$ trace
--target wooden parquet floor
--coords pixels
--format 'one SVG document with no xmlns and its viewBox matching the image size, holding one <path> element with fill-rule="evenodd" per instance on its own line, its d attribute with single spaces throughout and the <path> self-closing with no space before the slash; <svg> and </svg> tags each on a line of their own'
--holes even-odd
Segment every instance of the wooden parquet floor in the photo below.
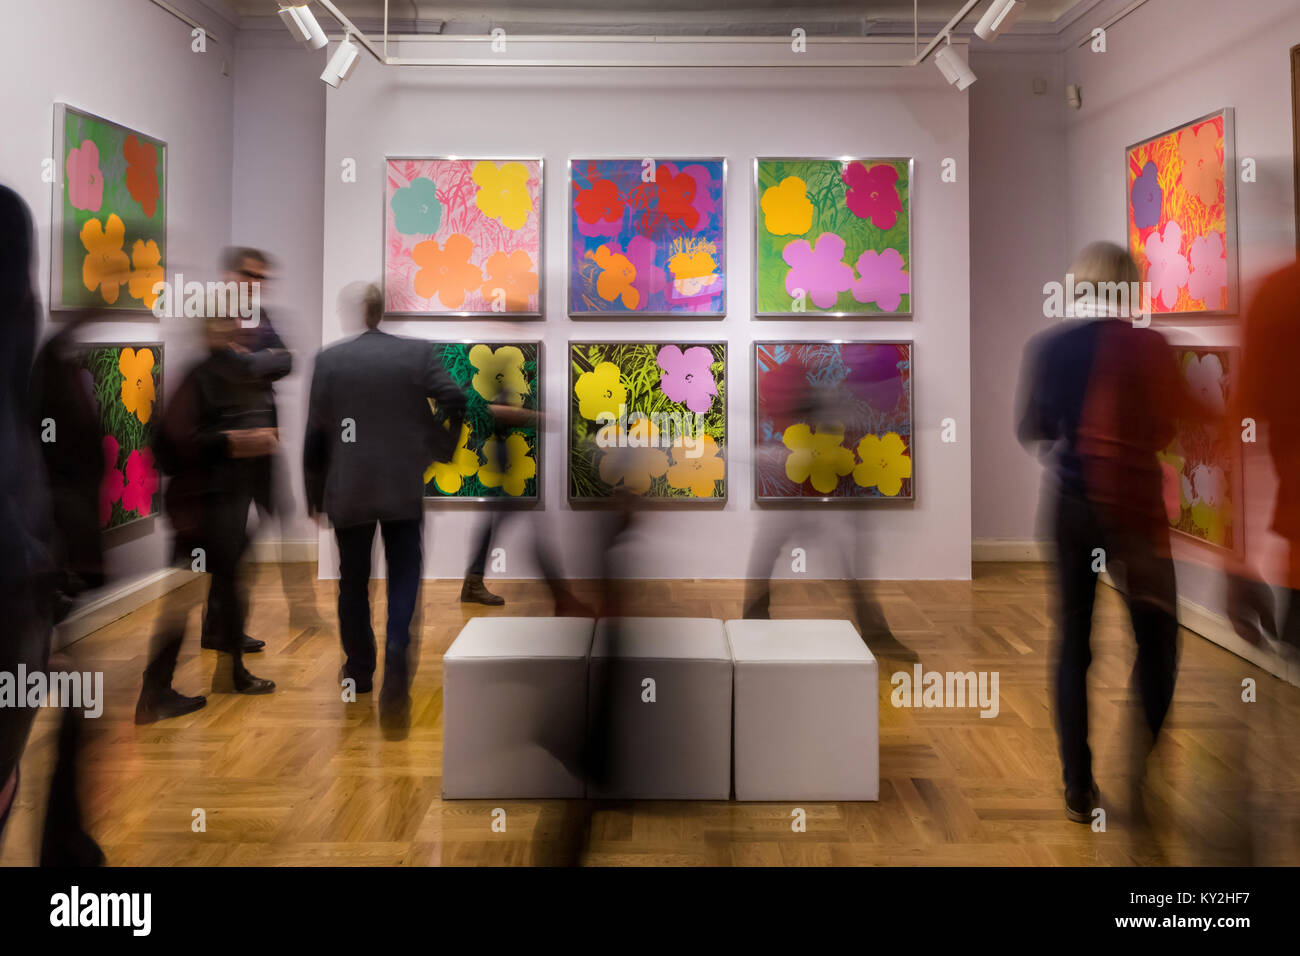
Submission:
<svg viewBox="0 0 1300 956">
<path fill-rule="evenodd" d="M 1154 827 L 1142 830 L 1129 822 L 1126 723 L 1135 705 L 1127 683 L 1134 653 L 1122 602 L 1104 586 L 1099 594 L 1091 687 L 1093 757 L 1107 815 L 1105 832 L 1065 820 L 1047 680 L 1050 660 L 1047 567 L 1028 564 L 977 565 L 974 582 L 892 582 L 876 584 L 875 593 L 898 640 L 918 652 L 925 670 L 999 672 L 1000 713 L 986 720 L 974 709 L 904 709 L 891 706 L 889 675 L 911 664 L 880 661 L 881 790 L 879 803 L 806 803 L 806 832 L 792 831 L 792 805 L 721 802 L 631 802 L 594 805 L 583 863 L 590 865 L 1054 865 L 1300 863 L 1300 691 L 1196 636 L 1184 631 L 1178 689 L 1164 739 L 1151 760 L 1147 804 Z M 509 604 L 492 609 L 457 604 L 459 581 L 425 582 L 421 662 L 413 690 L 413 721 L 406 740 L 384 739 L 373 694 L 343 704 L 335 681 L 341 660 L 333 609 L 335 583 L 313 582 L 322 626 L 293 626 L 275 567 L 255 568 L 249 632 L 268 641 L 268 652 L 248 658 L 254 672 L 277 681 L 277 693 L 256 699 L 216 693 L 197 714 L 137 728 L 132 719 L 156 604 L 124 617 L 75 645 L 79 668 L 105 671 L 106 713 L 95 722 L 85 761 L 88 825 L 114 865 L 521 865 L 544 860 L 570 807 L 560 801 L 441 801 L 441 656 L 468 617 L 479 614 L 544 615 L 552 612 L 545 590 L 537 581 L 491 582 Z M 0 858 L 8 866 L 34 863 L 57 723 L 53 712 L 39 716 L 24 762 L 22 785 Z M 743 581 L 648 581 L 636 588 L 634 613 L 728 618 L 740 616 Z M 841 581 L 779 582 L 773 596 L 774 617 L 850 617 L 849 587 Z M 175 682 L 184 693 L 208 692 L 217 654 L 198 649 L 196 611 Z M 382 634 L 383 583 L 374 582 L 376 632 Z M 1242 702 L 1244 678 L 1257 682 L 1257 702 Z M 495 807 L 506 810 L 506 832 L 491 829 Z M 196 807 L 206 813 L 206 831 L 191 830 Z"/>
</svg>

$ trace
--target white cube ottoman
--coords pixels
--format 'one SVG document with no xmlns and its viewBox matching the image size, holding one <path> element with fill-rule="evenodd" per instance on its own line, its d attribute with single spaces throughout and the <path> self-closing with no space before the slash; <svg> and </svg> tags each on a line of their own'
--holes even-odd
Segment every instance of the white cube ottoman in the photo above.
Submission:
<svg viewBox="0 0 1300 956">
<path fill-rule="evenodd" d="M 588 796 L 612 799 L 729 799 L 730 789 L 732 663 L 722 622 L 718 619 L 631 617 L 599 620 L 593 642 L 589 691 L 589 743 L 597 762 L 604 747 L 606 769 L 602 780 L 588 780 Z"/>
<path fill-rule="evenodd" d="M 595 622 L 589 618 L 527 618 L 481 617 L 469 620 L 444 656 L 442 793 L 445 798 L 580 798 L 585 794 L 580 762 L 585 735 L 587 670 Z"/>
<path fill-rule="evenodd" d="M 878 664 L 852 624 L 841 620 L 729 620 L 725 626 L 734 662 L 735 688 L 734 729 L 734 778 L 736 798 L 743 801 L 836 800 L 866 801 L 879 799 Z"/>
</svg>

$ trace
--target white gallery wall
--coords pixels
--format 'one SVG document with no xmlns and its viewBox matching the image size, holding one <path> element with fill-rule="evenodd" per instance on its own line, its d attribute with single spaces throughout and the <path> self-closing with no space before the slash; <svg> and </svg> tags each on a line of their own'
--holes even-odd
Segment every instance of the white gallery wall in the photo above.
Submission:
<svg viewBox="0 0 1300 956">
<path fill-rule="evenodd" d="M 728 500 L 724 507 L 652 511 L 637 545 L 636 577 L 744 578 L 754 537 L 791 515 L 753 504 L 750 343 L 767 339 L 910 339 L 915 341 L 913 385 L 915 500 L 868 507 L 799 508 L 804 524 L 791 545 L 806 549 L 808 577 L 844 577 L 851 572 L 837 558 L 842 543 L 868 542 L 871 576 L 895 579 L 969 578 L 971 530 L 971 421 L 967 97 L 948 86 L 931 64 L 917 69 L 611 68 L 383 67 L 364 54 L 350 79 L 326 96 L 322 343 L 327 345 L 358 330 L 337 314 L 338 293 L 352 281 L 381 279 L 385 155 L 539 156 L 545 159 L 543 321 L 389 319 L 388 331 L 430 339 L 541 340 L 544 344 L 541 407 L 554 414 L 543 440 L 542 507 L 534 515 L 558 548 L 567 575 L 585 577 L 601 572 L 593 531 L 598 515 L 569 507 L 566 494 L 567 343 L 571 340 L 725 340 L 728 344 Z M 751 319 L 752 159 L 765 156 L 912 156 L 915 160 L 911 213 L 915 316 L 909 319 L 776 321 Z M 566 313 L 567 159 L 581 157 L 727 157 L 727 317 L 723 320 L 571 320 Z M 426 543 L 426 577 L 461 577 L 482 511 L 461 503 L 432 505 Z M 507 577 L 532 576 L 525 526 L 517 525 L 497 543 L 507 549 Z M 643 43 L 617 56 L 717 59 L 718 53 L 695 45 Z M 771 44 L 728 46 L 737 64 L 772 56 Z M 338 569 L 330 533 L 321 533 L 320 574 L 333 577 Z M 407 41 L 398 55 L 429 56 L 427 43 Z M 957 182 L 941 182 L 941 163 L 950 157 L 956 163 Z M 958 442 L 940 441 L 941 421 L 955 420 Z M 343 161 L 356 160 L 356 182 L 343 181 Z M 575 55 L 598 56 L 589 43 Z M 789 577 L 788 559 L 775 570 Z"/>
<path fill-rule="evenodd" d="M 42 180 L 42 163 L 53 155 L 55 102 L 64 102 L 167 142 L 167 271 L 203 281 L 214 278 L 220 251 L 229 241 L 233 82 L 221 69 L 232 62 L 234 28 L 201 3 L 176 1 L 212 28 L 205 52 L 195 52 L 189 27 L 152 4 L 138 0 L 51 0 L 24 5 L 0 64 L 0 111 L 6 132 L 0 143 L 0 181 L 18 192 L 30 205 L 36 228 L 41 302 L 49 304 L 51 212 L 55 186 Z M 159 321 L 146 311 L 87 326 L 85 338 L 94 342 L 164 342 L 164 391 L 170 393 L 197 352 L 197 337 L 184 319 Z M 109 572 L 119 583 L 151 575 L 164 565 L 167 541 L 162 519 L 149 518 L 107 534 Z"/>
</svg>

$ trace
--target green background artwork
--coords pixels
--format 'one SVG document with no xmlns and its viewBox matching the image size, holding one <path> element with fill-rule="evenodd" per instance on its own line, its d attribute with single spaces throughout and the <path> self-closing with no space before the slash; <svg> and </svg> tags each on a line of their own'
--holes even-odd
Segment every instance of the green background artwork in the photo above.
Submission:
<svg viewBox="0 0 1300 956">
<path fill-rule="evenodd" d="M 541 461 L 541 450 L 536 423 L 505 427 L 505 457 L 489 456 L 487 445 L 495 436 L 495 417 L 488 406 L 505 390 L 517 395 L 518 408 L 539 410 L 539 344 L 535 342 L 511 343 L 435 343 L 433 347 L 449 373 L 466 397 L 468 435 L 459 445 L 451 463 L 430 467 L 426 472 L 426 498 L 468 498 L 537 499 Z"/>
<path fill-rule="evenodd" d="M 100 527 L 105 530 L 125 525 L 157 513 L 161 506 L 161 483 L 152 453 L 157 424 L 162 415 L 163 371 L 163 346 L 157 342 L 135 345 L 88 346 L 76 354 L 78 364 L 99 413 L 102 437 L 117 443 L 116 460 L 106 460 L 100 496 Z M 104 452 L 102 446 L 86 452 L 97 456 Z"/>
<path fill-rule="evenodd" d="M 602 499 L 614 496 L 616 483 L 648 499 L 719 500 L 726 499 L 726 345 L 719 343 L 571 343 L 569 389 L 569 498 L 574 499 Z M 588 385 L 597 379 L 582 379 L 606 362 L 618 368 L 617 376 L 601 382 L 600 395 L 623 388 L 626 411 L 625 427 L 641 438 L 635 422 L 643 417 L 665 422 L 661 416 L 690 416 L 691 435 L 696 435 L 695 413 L 686 402 L 694 400 L 701 419 L 698 426 L 702 435 L 699 455 L 690 459 L 682 449 L 667 447 L 676 433 L 660 434 L 658 447 L 638 449 L 601 447 L 596 440 L 602 428 L 610 427 L 584 414 L 580 391 L 591 399 L 594 393 Z M 704 348 L 709 354 L 707 364 L 695 366 L 696 386 L 691 399 L 675 402 L 662 388 L 665 371 L 659 360 L 661 350 L 670 347 L 681 349 L 684 363 L 693 348 Z M 602 461 L 607 455 L 622 456 L 631 452 L 630 458 L 612 457 L 602 477 Z M 711 375 L 712 387 L 703 379 Z"/>
<path fill-rule="evenodd" d="M 62 137 L 56 231 L 60 242 L 61 267 L 54 279 L 55 307 L 90 307 L 139 310 L 153 306 L 152 284 L 164 278 L 166 259 L 166 144 L 114 123 L 65 106 L 62 113 Z M 83 229 L 92 218 L 100 224 L 93 250 L 83 242 Z M 109 219 L 115 214 L 123 225 L 122 241 L 118 244 Z M 89 277 L 94 286 L 87 286 L 87 261 L 90 257 Z"/>
<path fill-rule="evenodd" d="M 756 161 L 755 223 L 756 227 L 755 310 L 757 314 L 849 313 L 854 314 L 911 314 L 910 205 L 910 162 L 906 159 L 854 159 L 849 161 L 801 159 L 760 159 Z M 818 304 L 808 295 L 802 311 L 796 311 L 796 304 L 785 285 L 792 268 L 782 256 L 787 245 L 802 239 L 815 248 L 819 237 L 828 233 L 841 237 L 846 247 L 841 261 L 852 269 L 854 281 L 861 281 L 855 267 L 861 254 L 869 250 L 879 253 L 894 249 L 901 258 L 903 276 L 889 279 L 885 285 L 902 286 L 896 307 L 888 294 L 883 296 L 884 306 L 874 301 L 859 301 L 851 290 L 839 291 L 832 305 Z M 847 198 L 850 187 L 842 179 L 845 169 L 856 164 L 868 171 L 878 166 L 890 166 L 898 173 L 892 188 L 896 190 L 900 208 L 888 229 L 879 228 L 872 220 L 850 209 Z M 777 234 L 770 231 L 763 205 L 764 194 L 793 176 L 805 182 L 807 199 L 811 204 L 811 224 L 806 230 Z M 871 208 L 877 208 L 865 190 L 863 197 Z"/>
</svg>

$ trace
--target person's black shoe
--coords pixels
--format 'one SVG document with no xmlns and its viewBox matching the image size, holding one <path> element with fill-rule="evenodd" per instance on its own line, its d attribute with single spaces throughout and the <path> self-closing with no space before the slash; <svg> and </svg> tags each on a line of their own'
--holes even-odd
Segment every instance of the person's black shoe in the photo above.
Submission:
<svg viewBox="0 0 1300 956">
<path fill-rule="evenodd" d="M 272 693 L 275 689 L 275 685 L 273 681 L 256 677 L 246 669 L 241 668 L 234 674 L 233 681 L 234 690 L 238 693 L 246 695 L 260 695 Z"/>
<path fill-rule="evenodd" d="M 245 634 L 242 639 L 242 645 L 241 649 L 242 653 L 257 653 L 262 651 L 265 646 L 265 642 L 254 638 L 249 635 Z M 212 638 L 207 635 L 203 635 L 201 639 L 201 648 L 220 651 L 225 649 Z"/>
<path fill-rule="evenodd" d="M 393 740 L 405 739 L 409 732 L 411 717 L 411 700 L 408 694 L 381 694 L 380 705 L 380 721 L 382 733 L 386 739 Z"/>
<path fill-rule="evenodd" d="M 1100 795 L 1098 787 L 1094 784 L 1089 790 L 1080 794 L 1066 790 L 1066 815 L 1073 822 L 1088 824 L 1092 822 L 1093 812 L 1100 804 Z"/>
<path fill-rule="evenodd" d="M 184 696 L 170 687 L 163 691 L 143 690 L 137 704 L 134 723 L 141 725 L 184 715 L 202 708 L 206 705 L 206 699 L 203 695 L 193 696 Z"/>
<path fill-rule="evenodd" d="M 460 597 L 460 603 L 476 603 L 488 606 L 501 606 L 505 604 L 504 598 L 489 591 L 485 585 L 482 574 L 471 574 L 465 576 Z"/>
</svg>

